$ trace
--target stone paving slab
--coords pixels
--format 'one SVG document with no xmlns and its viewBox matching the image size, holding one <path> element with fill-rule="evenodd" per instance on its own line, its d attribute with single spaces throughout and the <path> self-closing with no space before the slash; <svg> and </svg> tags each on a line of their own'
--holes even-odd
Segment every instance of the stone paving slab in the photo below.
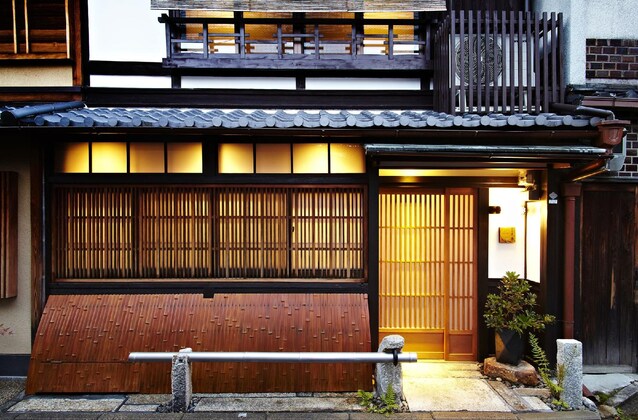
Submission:
<svg viewBox="0 0 638 420">
<path fill-rule="evenodd" d="M 97 396 L 93 398 L 51 397 L 46 397 L 34 396 L 32 397 L 27 397 L 11 407 L 6 411 L 11 412 L 26 412 L 35 411 L 58 412 L 108 412 L 115 411 L 124 403 L 125 397 L 103 397 Z"/>
<path fill-rule="evenodd" d="M 550 412 L 553 410 L 539 398 L 534 396 L 523 396 L 522 398 L 528 406 L 530 411 L 543 412 Z"/>
<path fill-rule="evenodd" d="M 545 413 L 523 413 L 518 415 L 518 420 L 600 420 L 600 416 L 597 412 L 593 412 L 588 410 L 573 410 L 571 411 L 561 411 Z"/>
<path fill-rule="evenodd" d="M 583 375 L 583 383 L 591 393 L 601 392 L 609 394 L 610 393 L 617 389 L 622 388 L 628 385 L 633 381 L 638 380 L 638 375 L 634 374 L 612 373 L 614 374 L 589 374 Z"/>
<path fill-rule="evenodd" d="M 433 412 L 432 415 L 434 420 L 504 420 L 517 420 L 517 416 L 511 413 L 506 413 L 482 412 L 484 413 L 476 412 Z"/>
<path fill-rule="evenodd" d="M 488 384 L 490 386 L 502 397 L 513 410 L 517 412 L 526 411 L 530 411 L 531 408 L 524 399 L 517 394 L 514 390 L 509 387 L 504 383 L 499 381 L 489 381 Z"/>
<path fill-rule="evenodd" d="M 297 420 L 301 419 L 312 420 L 349 420 L 349 413 L 302 413 L 296 412 L 298 413 L 269 413 L 266 418 L 269 420 Z"/>
<path fill-rule="evenodd" d="M 432 420 L 433 418 L 432 413 L 418 412 L 412 412 L 410 413 L 395 413 L 391 414 L 367 413 L 350 413 L 350 420 Z"/>
<path fill-rule="evenodd" d="M 172 396 L 169 394 L 128 394 L 126 401 L 126 404 L 153 404 L 157 405 L 166 403 L 170 402 Z"/>
<path fill-rule="evenodd" d="M 118 411 L 121 412 L 157 412 L 158 404 L 125 404 L 120 407 Z"/>
<path fill-rule="evenodd" d="M 212 412 L 235 412 L 239 411 L 254 412 L 309 412 L 362 411 L 363 409 L 356 400 L 347 398 L 335 398 L 289 397 L 275 397 L 265 398 L 261 397 L 251 398 L 216 398 L 203 398 L 199 400 L 195 406 L 194 411 L 199 412 L 207 411 Z"/>
<path fill-rule="evenodd" d="M 5 404 L 14 399 L 22 397 L 24 393 L 26 378 L 22 377 L 3 377 L 0 386 L 0 408 L 2 408 Z"/>
<path fill-rule="evenodd" d="M 486 380 L 480 379 L 471 380 L 456 378 L 421 378 L 417 380 L 410 378 L 404 378 L 404 394 L 411 412 L 426 411 L 486 411 L 505 412 L 512 411 L 511 407 L 488 385 Z"/>
</svg>

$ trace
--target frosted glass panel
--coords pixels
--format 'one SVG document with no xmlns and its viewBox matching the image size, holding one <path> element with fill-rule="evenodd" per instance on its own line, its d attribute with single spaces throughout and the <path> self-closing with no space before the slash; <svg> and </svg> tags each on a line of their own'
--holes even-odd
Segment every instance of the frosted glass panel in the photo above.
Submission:
<svg viewBox="0 0 638 420">
<path fill-rule="evenodd" d="M 363 149 L 361 145 L 355 144 L 330 144 L 330 173 L 365 173 L 365 162 Z"/>
<path fill-rule="evenodd" d="M 290 144 L 256 144 L 256 173 L 291 173 L 291 151 Z"/>
<path fill-rule="evenodd" d="M 202 143 L 169 143 L 167 146 L 167 151 L 168 173 L 202 173 Z"/>
<path fill-rule="evenodd" d="M 127 160 L 126 143 L 122 142 L 107 142 L 103 143 L 92 143 L 92 173 L 127 173 Z"/>
<path fill-rule="evenodd" d="M 56 147 L 55 160 L 55 172 L 70 173 L 88 173 L 89 169 L 89 149 L 87 141 L 82 143 L 68 143 L 59 145 Z"/>
<path fill-rule="evenodd" d="M 322 143 L 315 144 L 312 143 L 308 144 L 293 144 L 293 173 L 328 173 L 328 144 Z"/>
<path fill-rule="evenodd" d="M 218 163 L 219 167 L 219 173 L 253 173 L 253 144 L 219 144 L 219 159 Z"/>
<path fill-rule="evenodd" d="M 130 143 L 130 173 L 164 173 L 164 143 Z"/>
</svg>

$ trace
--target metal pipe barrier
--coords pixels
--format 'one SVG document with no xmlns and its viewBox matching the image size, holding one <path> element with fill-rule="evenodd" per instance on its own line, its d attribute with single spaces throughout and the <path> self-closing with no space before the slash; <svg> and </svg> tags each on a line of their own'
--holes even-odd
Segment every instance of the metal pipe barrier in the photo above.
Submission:
<svg viewBox="0 0 638 420">
<path fill-rule="evenodd" d="M 403 337 L 396 335 L 391 335 L 384 338 L 377 352 L 204 352 L 193 352 L 191 348 L 182 349 L 178 352 L 130 352 L 128 360 L 132 362 L 172 362 L 171 380 L 172 392 L 171 408 L 173 412 L 186 412 L 189 408 L 192 396 L 191 362 L 252 362 L 297 363 L 375 363 L 376 392 L 383 396 L 390 385 L 393 389 L 398 403 L 403 398 L 401 363 L 406 362 L 410 363 L 419 361 L 416 353 L 401 353 L 404 343 Z"/>
<path fill-rule="evenodd" d="M 341 362 L 364 363 L 385 363 L 418 362 L 417 353 L 381 352 L 372 352 L 368 353 L 360 352 L 185 352 L 130 352 L 128 361 L 137 362 L 149 362 L 172 361 L 175 356 L 186 354 L 190 361 L 231 362 L 271 362 L 294 363 L 326 363 Z"/>
</svg>

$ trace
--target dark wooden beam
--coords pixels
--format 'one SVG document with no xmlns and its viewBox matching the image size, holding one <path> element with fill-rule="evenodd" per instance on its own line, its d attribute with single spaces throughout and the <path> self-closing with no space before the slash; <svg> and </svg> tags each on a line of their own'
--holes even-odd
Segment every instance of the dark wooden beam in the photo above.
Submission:
<svg viewBox="0 0 638 420">
<path fill-rule="evenodd" d="M 85 92 L 85 99 L 88 106 L 97 107 L 103 106 L 118 107 L 152 106 L 163 107 L 201 107 L 224 108 L 255 108 L 278 109 L 283 107 L 290 108 L 317 109 L 332 109 L 336 107 L 347 109 L 432 109 L 432 97 L 430 92 L 416 91 L 358 91 L 268 90 L 242 89 L 143 89 L 87 88 Z"/>
<path fill-rule="evenodd" d="M 411 55 L 395 55 L 391 59 L 386 56 L 360 55 L 355 58 L 349 54 L 341 57 L 324 57 L 318 59 L 312 55 L 292 54 L 284 55 L 281 59 L 274 54 L 252 54 L 242 58 L 236 54 L 217 54 L 208 58 L 197 58 L 181 57 L 176 53 L 172 58 L 163 60 L 164 67 L 171 68 L 239 69 L 315 70 L 361 70 L 424 71 L 433 69 L 432 63 L 423 56 Z"/>
</svg>

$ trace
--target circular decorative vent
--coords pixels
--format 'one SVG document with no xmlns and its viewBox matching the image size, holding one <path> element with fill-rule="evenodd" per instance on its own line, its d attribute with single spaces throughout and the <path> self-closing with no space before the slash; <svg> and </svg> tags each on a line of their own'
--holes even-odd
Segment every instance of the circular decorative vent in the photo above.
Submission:
<svg viewBox="0 0 638 420">
<path fill-rule="evenodd" d="M 475 35 L 470 38 L 470 36 L 465 36 L 463 42 L 464 54 L 461 58 L 461 45 L 459 41 L 456 46 L 456 72 L 459 79 L 463 70 L 465 85 L 469 84 L 470 76 L 475 84 L 479 83 L 479 65 L 480 67 L 480 83 L 483 84 L 487 83 L 494 84 L 495 78 L 501 74 L 503 69 L 503 53 L 501 48 L 493 37 L 488 37 L 484 35 Z M 475 52 L 472 64 L 472 68 L 470 68 L 469 55 L 470 48 Z M 479 49 L 479 38 L 480 40 L 480 54 L 475 54 Z"/>
</svg>

